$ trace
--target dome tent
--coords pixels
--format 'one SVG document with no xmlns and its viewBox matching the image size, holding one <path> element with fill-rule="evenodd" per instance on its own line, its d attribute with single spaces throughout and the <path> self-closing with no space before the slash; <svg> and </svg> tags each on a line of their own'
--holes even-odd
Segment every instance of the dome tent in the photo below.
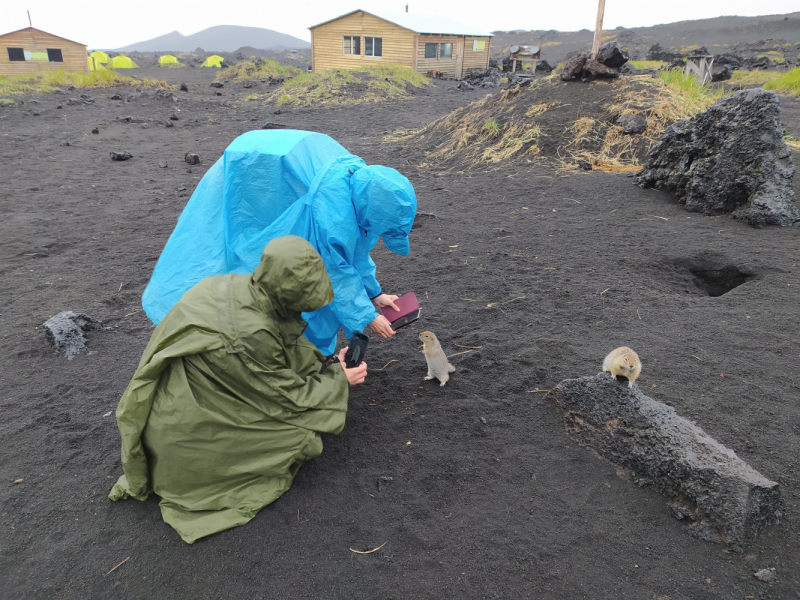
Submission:
<svg viewBox="0 0 800 600">
<path fill-rule="evenodd" d="M 216 55 L 211 55 L 202 63 L 201 67 L 214 67 L 221 68 L 224 58 L 220 56 Z"/>
<path fill-rule="evenodd" d="M 139 68 L 128 56 L 114 56 L 109 62 L 109 65 L 115 69 L 122 68 Z"/>
<path fill-rule="evenodd" d="M 160 66 L 171 64 L 181 65 L 175 56 L 171 55 L 164 55 L 158 58 L 159 67 Z"/>
<path fill-rule="evenodd" d="M 95 67 L 101 68 L 109 62 L 110 58 L 106 53 L 99 51 L 93 51 L 88 58 L 89 70 L 95 70 Z"/>
</svg>

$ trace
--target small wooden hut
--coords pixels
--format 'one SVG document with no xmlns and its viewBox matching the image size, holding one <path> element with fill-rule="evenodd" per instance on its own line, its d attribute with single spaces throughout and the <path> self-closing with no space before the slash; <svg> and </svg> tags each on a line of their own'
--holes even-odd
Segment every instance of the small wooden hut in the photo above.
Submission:
<svg viewBox="0 0 800 600">
<path fill-rule="evenodd" d="M 0 35 L 0 75 L 16 75 L 35 74 L 50 69 L 58 69 L 62 68 L 66 71 L 84 71 L 88 69 L 87 54 L 87 49 L 85 45 L 65 39 L 32 27 L 28 27 L 20 30 Z"/>
<path fill-rule="evenodd" d="M 312 36 L 312 70 L 319 72 L 335 68 L 356 69 L 368 65 L 387 63 L 404 65 L 424 74 L 436 70 L 444 77 L 460 79 L 472 69 L 488 69 L 492 33 L 478 31 L 473 27 L 462 25 L 445 18 L 403 13 L 381 16 L 359 9 L 309 28 Z"/>
</svg>

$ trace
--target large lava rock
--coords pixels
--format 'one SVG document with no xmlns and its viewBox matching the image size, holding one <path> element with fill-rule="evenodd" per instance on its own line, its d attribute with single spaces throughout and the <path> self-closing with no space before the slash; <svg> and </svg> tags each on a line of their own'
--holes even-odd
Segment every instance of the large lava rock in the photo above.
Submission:
<svg viewBox="0 0 800 600">
<path fill-rule="evenodd" d="M 708 110 L 688 120 L 677 121 L 666 129 L 660 141 L 650 149 L 644 168 L 637 174 L 635 181 L 638 185 L 674 192 L 687 210 L 710 215 L 731 214 L 735 218 L 755 226 L 772 225 L 800 225 L 800 212 L 795 202 L 793 187 L 794 167 L 789 150 L 782 136 L 779 101 L 776 94 L 762 89 L 747 89 L 721 99 Z"/>
<path fill-rule="evenodd" d="M 587 60 L 587 55 L 580 53 L 569 59 L 562 71 L 560 76 L 563 81 L 568 81 L 580 74 Z"/>
<path fill-rule="evenodd" d="M 651 486 L 671 499 L 670 510 L 677 519 L 690 521 L 689 532 L 705 540 L 723 542 L 732 550 L 740 552 L 746 549 L 765 526 L 778 523 L 781 515 L 779 484 L 764 477 L 743 461 L 732 451 L 709 436 L 697 425 L 679 416 L 674 409 L 642 394 L 637 385 L 630 388 L 606 372 L 596 376 L 564 380 L 547 395 L 561 409 L 567 434 L 580 445 L 589 448 L 615 465 L 633 472 L 639 484 Z"/>
<path fill-rule="evenodd" d="M 733 69 L 730 65 L 719 65 L 714 64 L 712 68 L 712 81 L 715 82 L 728 80 L 732 79 Z"/>
<path fill-rule="evenodd" d="M 619 76 L 619 71 L 616 69 L 603 64 L 599 61 L 589 59 L 584 64 L 582 74 L 596 77 L 615 78 Z"/>
<path fill-rule="evenodd" d="M 608 67 L 614 68 L 618 69 L 629 60 L 628 54 L 622 50 L 620 48 L 616 42 L 613 41 L 602 44 L 598 53 L 597 61 Z"/>
<path fill-rule="evenodd" d="M 646 60 L 655 61 L 661 61 L 669 63 L 677 59 L 681 59 L 682 57 L 681 53 L 672 52 L 664 48 L 657 42 L 649 48 L 646 56 Z"/>
<path fill-rule="evenodd" d="M 70 361 L 77 354 L 86 348 L 85 343 L 84 331 L 101 329 L 101 325 L 87 315 L 70 311 L 64 311 L 52 317 L 43 324 L 46 336 L 58 352 L 63 353 Z"/>
</svg>

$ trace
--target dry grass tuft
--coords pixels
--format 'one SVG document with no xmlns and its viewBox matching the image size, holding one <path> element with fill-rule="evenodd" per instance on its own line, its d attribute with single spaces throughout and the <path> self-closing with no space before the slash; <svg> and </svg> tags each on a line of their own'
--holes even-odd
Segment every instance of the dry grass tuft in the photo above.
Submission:
<svg viewBox="0 0 800 600">
<path fill-rule="evenodd" d="M 593 169 L 614 172 L 634 171 L 641 168 L 639 161 L 668 125 L 676 120 L 690 117 L 709 107 L 725 93 L 701 86 L 695 80 L 677 72 L 665 72 L 659 79 L 632 82 L 624 81 L 592 83 L 598 87 L 615 86 L 610 93 L 597 91 L 603 103 L 581 109 L 570 119 L 568 114 L 571 105 L 552 100 L 554 87 L 562 84 L 556 80 L 544 77 L 536 86 L 509 88 L 496 97 L 488 95 L 479 101 L 456 110 L 421 130 L 409 134 L 426 150 L 426 165 L 465 168 L 495 168 L 504 161 L 520 157 L 555 158 L 559 164 L 559 170 L 575 171 L 589 163 Z M 614 125 L 619 115 L 640 114 L 647 118 L 648 126 L 644 133 L 637 135 L 624 135 L 624 128 Z"/>
<path fill-rule="evenodd" d="M 551 103 L 540 103 L 531 105 L 527 110 L 525 114 L 529 117 L 534 117 L 543 113 L 559 105 L 561 103 L 555 102 Z"/>
<path fill-rule="evenodd" d="M 576 120 L 574 124 L 567 129 L 574 135 L 573 143 L 577 142 L 584 138 L 594 127 L 598 122 L 589 117 L 583 117 Z"/>
</svg>

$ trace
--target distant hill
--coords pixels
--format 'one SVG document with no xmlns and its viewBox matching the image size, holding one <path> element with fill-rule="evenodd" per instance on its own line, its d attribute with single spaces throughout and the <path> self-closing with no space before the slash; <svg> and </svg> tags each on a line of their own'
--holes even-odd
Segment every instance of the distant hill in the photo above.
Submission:
<svg viewBox="0 0 800 600">
<path fill-rule="evenodd" d="M 666 49 L 677 52 L 683 49 L 704 46 L 714 55 L 735 51 L 746 56 L 758 55 L 770 52 L 782 52 L 788 64 L 797 64 L 800 60 L 800 11 L 788 14 L 751 17 L 726 16 L 627 29 L 622 27 L 603 31 L 603 40 L 615 40 L 629 52 L 632 59 L 643 59 L 649 47 L 657 42 Z M 593 31 L 585 29 L 577 32 L 567 32 L 536 30 L 526 32 L 518 30 L 508 32 L 496 31 L 491 46 L 493 57 L 507 56 L 510 45 L 538 45 L 542 51 L 542 57 L 554 65 L 565 61 L 568 54 L 577 51 L 585 51 L 591 48 Z"/>
<path fill-rule="evenodd" d="M 211 27 L 191 35 L 185 36 L 176 30 L 172 32 L 152 39 L 139 42 L 117 49 L 108 49 L 117 52 L 156 52 L 171 51 L 190 52 L 199 47 L 207 51 L 231 52 L 243 46 L 266 50 L 303 49 L 310 48 L 310 43 L 299 38 L 268 29 L 262 28 L 227 25 Z"/>
</svg>

